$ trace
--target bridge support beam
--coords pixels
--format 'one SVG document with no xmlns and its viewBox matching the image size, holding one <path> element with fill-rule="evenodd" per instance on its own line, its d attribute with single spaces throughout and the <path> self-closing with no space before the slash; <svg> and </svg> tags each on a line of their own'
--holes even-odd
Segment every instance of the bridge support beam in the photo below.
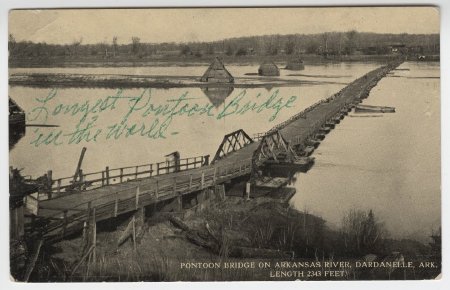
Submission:
<svg viewBox="0 0 450 290">
<path fill-rule="evenodd" d="M 145 208 L 143 207 L 139 207 L 134 213 L 131 218 L 130 218 L 127 226 L 120 236 L 117 243 L 117 247 L 120 247 L 123 243 L 127 241 L 128 238 L 132 238 L 131 239 L 133 243 L 133 249 L 136 250 L 137 246 L 137 241 L 139 237 L 143 235 L 144 231 L 145 219 Z"/>
<path fill-rule="evenodd" d="M 183 209 L 183 201 L 181 193 L 176 199 L 177 203 L 177 211 L 180 211 L 180 213 Z"/>
</svg>

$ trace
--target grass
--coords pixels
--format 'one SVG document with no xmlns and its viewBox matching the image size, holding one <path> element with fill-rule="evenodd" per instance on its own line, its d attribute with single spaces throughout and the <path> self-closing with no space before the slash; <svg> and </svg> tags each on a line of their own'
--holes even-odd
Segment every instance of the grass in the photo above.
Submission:
<svg viewBox="0 0 450 290">
<path fill-rule="evenodd" d="M 47 250 L 40 261 L 39 270 L 34 277 L 33 281 L 182 281 L 230 281 L 271 280 L 268 274 L 268 270 L 250 269 L 211 268 L 207 269 L 195 268 L 185 269 L 180 267 L 180 263 L 199 262 L 216 262 L 221 264 L 241 261 L 276 261 L 277 259 L 252 258 L 248 259 L 231 258 L 230 254 L 232 247 L 246 247 L 295 252 L 295 261 L 354 261 L 362 257 L 347 256 L 338 250 L 343 242 L 340 233 L 327 228 L 323 219 L 312 215 L 306 211 L 302 212 L 267 198 L 258 198 L 248 202 L 238 198 L 228 198 L 224 203 L 214 206 L 188 218 L 185 223 L 205 236 L 214 236 L 220 246 L 220 250 L 216 254 L 191 243 L 185 238 L 183 232 L 166 221 L 151 225 L 146 230 L 135 251 L 131 240 L 116 248 L 117 238 L 121 234 L 120 230 L 98 233 L 97 260 L 87 259 L 71 277 L 70 273 L 82 254 L 78 252 L 82 243 L 80 238 L 63 241 L 58 245 L 64 252 L 50 255 L 51 250 Z M 321 280 L 344 279 L 348 280 L 379 279 L 424 279 L 436 276 L 440 269 L 431 269 L 405 273 L 399 270 L 390 273 L 384 269 L 368 270 L 343 268 L 345 276 L 340 278 L 324 277 L 305 277 L 305 279 Z M 397 244 L 391 242 L 392 246 L 387 251 L 399 250 L 403 253 L 408 252 Z M 413 244 L 414 248 L 413 252 L 417 252 L 419 245 Z M 408 258 L 418 262 L 420 257 Z M 327 268 L 316 269 L 324 272 Z M 408 245 L 400 241 L 400 245 Z"/>
</svg>

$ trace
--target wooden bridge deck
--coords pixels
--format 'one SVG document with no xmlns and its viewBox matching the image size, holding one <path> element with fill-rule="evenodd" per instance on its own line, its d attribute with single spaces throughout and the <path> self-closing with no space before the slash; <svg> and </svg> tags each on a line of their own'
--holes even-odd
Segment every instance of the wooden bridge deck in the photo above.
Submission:
<svg viewBox="0 0 450 290">
<path fill-rule="evenodd" d="M 43 235 L 61 231 L 61 235 L 64 236 L 65 231 L 72 226 L 79 226 L 81 221 L 88 220 L 93 208 L 97 222 L 162 200 L 171 199 L 192 192 L 216 185 L 237 177 L 250 174 L 252 167 L 252 157 L 254 152 L 258 147 L 260 141 L 255 141 L 236 151 L 226 155 L 212 164 L 198 168 L 156 176 L 138 179 L 117 184 L 108 185 L 95 189 L 83 191 L 71 194 L 67 194 L 48 200 L 39 201 L 39 209 L 38 216 L 52 221 L 45 229 Z M 398 65 L 399 63 L 379 68 L 354 81 L 338 93 L 325 100 L 319 102 L 283 123 L 276 126 L 271 130 L 279 130 L 285 139 L 289 141 L 291 145 L 302 144 L 330 119 L 338 116 L 351 105 L 367 95 L 370 90 L 385 74 Z"/>
</svg>

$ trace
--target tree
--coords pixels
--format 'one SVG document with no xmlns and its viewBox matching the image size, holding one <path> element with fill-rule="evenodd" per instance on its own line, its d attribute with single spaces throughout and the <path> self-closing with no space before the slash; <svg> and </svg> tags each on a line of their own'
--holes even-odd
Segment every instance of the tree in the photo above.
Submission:
<svg viewBox="0 0 450 290">
<path fill-rule="evenodd" d="M 434 256 L 441 256 L 441 249 L 442 245 L 441 234 L 441 227 L 438 227 L 440 228 L 436 231 L 433 231 L 431 235 L 432 242 L 430 243 L 429 244 L 431 248 L 432 254 Z"/>
<path fill-rule="evenodd" d="M 321 36 L 323 44 L 323 51 L 322 51 L 324 55 L 327 55 L 328 53 L 328 47 L 329 33 L 325 32 L 327 33 L 323 33 Z"/>
<path fill-rule="evenodd" d="M 100 50 L 100 54 L 105 58 L 109 57 L 108 56 L 108 45 L 104 42 L 102 41 L 99 45 Z"/>
<path fill-rule="evenodd" d="M 343 217 L 342 222 L 341 232 L 344 242 L 344 246 L 350 254 L 358 256 L 371 253 L 375 253 L 382 249 L 382 244 L 386 234 L 386 232 L 382 223 L 378 222 L 372 210 L 366 213 L 366 212 L 359 210 L 351 210 Z"/>
<path fill-rule="evenodd" d="M 16 39 L 13 37 L 15 36 L 10 33 L 8 39 L 8 48 L 9 56 L 14 56 L 15 54 L 16 43 Z"/>
<path fill-rule="evenodd" d="M 311 43 L 307 44 L 306 51 L 308 53 L 312 53 L 310 54 L 314 53 L 314 54 L 318 52 L 320 45 L 316 42 L 309 42 Z"/>
<path fill-rule="evenodd" d="M 227 56 L 229 56 L 233 55 L 234 51 L 232 47 L 229 45 L 228 45 L 226 49 L 226 52 L 225 52 Z"/>
<path fill-rule="evenodd" d="M 295 51 L 295 43 L 291 38 L 286 42 L 285 47 L 285 53 L 288 55 L 290 55 L 294 53 Z"/>
<path fill-rule="evenodd" d="M 197 50 L 194 54 L 194 56 L 199 57 L 203 56 L 202 55 L 202 52 L 199 50 Z"/>
<path fill-rule="evenodd" d="M 140 38 L 135 36 L 133 36 L 132 39 L 132 52 L 134 55 L 138 55 L 140 51 Z"/>
<path fill-rule="evenodd" d="M 358 32 L 354 30 L 353 30 L 346 32 L 347 43 L 346 46 L 346 52 L 347 54 L 351 54 L 355 51 L 357 46 L 357 42 Z"/>
<path fill-rule="evenodd" d="M 78 39 L 80 40 L 73 40 L 73 42 L 69 45 L 66 46 L 66 49 L 68 53 L 70 56 L 74 55 L 78 55 L 80 54 L 81 46 L 83 39 L 83 38 Z"/>
<path fill-rule="evenodd" d="M 278 53 L 278 47 L 277 43 L 276 43 L 271 40 L 268 44 L 267 42 L 266 50 L 266 54 L 269 55 L 277 55 Z"/>
<path fill-rule="evenodd" d="M 191 46 L 185 45 L 184 45 L 181 50 L 181 55 L 187 56 L 188 55 L 192 55 L 192 51 L 190 47 Z"/>
<path fill-rule="evenodd" d="M 16 45 L 16 41 L 13 35 L 14 34 L 9 34 L 8 43 L 8 50 L 9 50 L 12 55 L 14 50 L 14 49 Z"/>
<path fill-rule="evenodd" d="M 118 50 L 118 37 L 116 36 L 114 36 L 112 41 L 113 43 L 113 57 L 116 57 L 116 54 Z"/>
<path fill-rule="evenodd" d="M 211 44 L 209 44 L 207 45 L 206 54 L 210 55 L 214 54 L 215 50 L 214 52 L 214 46 Z"/>
<path fill-rule="evenodd" d="M 241 47 L 240 47 L 235 54 L 237 56 L 242 56 L 247 55 L 247 50 L 245 48 Z"/>
</svg>

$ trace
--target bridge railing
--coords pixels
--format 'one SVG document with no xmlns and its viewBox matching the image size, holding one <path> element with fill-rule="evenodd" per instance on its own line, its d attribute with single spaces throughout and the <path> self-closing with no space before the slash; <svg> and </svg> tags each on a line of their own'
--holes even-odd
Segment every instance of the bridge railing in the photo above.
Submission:
<svg viewBox="0 0 450 290">
<path fill-rule="evenodd" d="M 70 192 L 70 190 L 76 188 L 80 190 L 92 189 L 112 184 L 120 183 L 128 181 L 151 177 L 178 171 L 183 171 L 198 168 L 209 164 L 209 155 L 205 155 L 203 156 L 199 156 L 181 159 L 177 163 L 173 160 L 160 162 L 156 163 L 146 164 L 116 168 L 112 168 L 106 167 L 105 170 L 95 172 L 85 173 L 80 170 L 79 175 L 79 180 L 73 183 L 73 176 L 65 177 L 50 181 L 52 185 L 50 190 L 38 195 L 38 200 L 44 200 L 51 199 L 60 195 L 61 194 Z"/>
<path fill-rule="evenodd" d="M 221 166 L 208 166 L 203 170 L 192 173 L 177 174 L 176 176 L 159 177 L 150 182 L 107 193 L 86 202 L 79 203 L 68 209 L 56 208 L 46 208 L 41 206 L 38 210 L 55 211 L 55 213 L 44 217 L 46 223 L 38 229 L 40 234 L 44 235 L 48 234 L 65 236 L 69 227 L 80 226 L 95 214 L 97 220 L 113 217 L 123 213 L 131 211 L 150 204 L 162 199 L 166 199 L 176 197 L 183 194 L 204 189 L 215 185 L 229 179 L 248 174 L 250 174 L 252 167 L 252 159 L 249 158 Z"/>
</svg>

